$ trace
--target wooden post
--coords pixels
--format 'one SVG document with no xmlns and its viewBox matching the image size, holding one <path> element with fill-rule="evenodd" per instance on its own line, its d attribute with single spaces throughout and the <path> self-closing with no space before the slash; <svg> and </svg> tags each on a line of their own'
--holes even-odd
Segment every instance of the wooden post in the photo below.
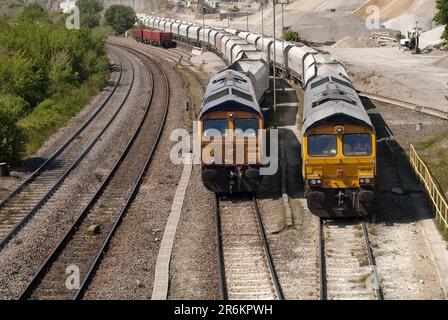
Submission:
<svg viewBox="0 0 448 320">
<path fill-rule="evenodd" d="M 0 163 L 0 177 L 4 177 L 9 176 L 9 171 L 6 163 Z"/>
</svg>

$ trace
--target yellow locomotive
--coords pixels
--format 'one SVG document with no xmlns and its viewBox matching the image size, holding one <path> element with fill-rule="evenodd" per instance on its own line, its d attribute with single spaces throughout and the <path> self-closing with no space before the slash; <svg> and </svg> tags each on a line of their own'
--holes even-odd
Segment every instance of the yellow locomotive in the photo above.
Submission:
<svg viewBox="0 0 448 320">
<path fill-rule="evenodd" d="M 257 190 L 261 182 L 260 171 L 261 164 L 260 153 L 260 146 L 263 136 L 264 121 L 251 80 L 243 73 L 228 69 L 216 75 L 210 80 L 204 96 L 199 117 L 199 125 L 198 132 L 200 133 L 202 177 L 203 183 L 209 190 L 218 193 L 252 192 Z"/>
<path fill-rule="evenodd" d="M 376 171 L 376 134 L 370 119 L 350 81 L 342 75 L 335 75 L 315 79 L 309 82 L 305 95 L 304 116 L 302 131 L 302 174 L 305 181 L 305 188 L 308 207 L 313 214 L 322 217 L 362 216 L 368 215 L 374 210 L 375 196 L 374 192 Z"/>
</svg>

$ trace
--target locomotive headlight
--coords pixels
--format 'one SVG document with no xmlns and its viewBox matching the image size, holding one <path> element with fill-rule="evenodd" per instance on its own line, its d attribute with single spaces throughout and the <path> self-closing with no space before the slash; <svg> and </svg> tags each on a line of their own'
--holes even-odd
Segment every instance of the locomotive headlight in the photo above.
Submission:
<svg viewBox="0 0 448 320">
<path fill-rule="evenodd" d="M 320 179 L 318 179 L 317 182 L 317 184 L 320 184 L 318 185 L 322 184 L 322 180 Z"/>
<path fill-rule="evenodd" d="M 320 185 L 322 184 L 322 180 L 320 179 L 311 179 L 310 182 L 311 185 Z"/>
<path fill-rule="evenodd" d="M 373 179 L 369 178 L 360 178 L 359 181 L 360 184 L 363 185 L 368 185 L 373 183 L 374 182 Z"/>
<path fill-rule="evenodd" d="M 316 179 L 313 179 L 310 181 L 312 185 L 316 185 L 317 181 Z"/>
</svg>

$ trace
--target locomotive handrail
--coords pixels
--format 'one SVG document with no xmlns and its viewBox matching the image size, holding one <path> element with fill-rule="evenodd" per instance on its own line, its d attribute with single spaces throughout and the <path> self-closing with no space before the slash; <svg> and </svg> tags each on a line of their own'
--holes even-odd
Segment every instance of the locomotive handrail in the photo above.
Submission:
<svg viewBox="0 0 448 320">
<path fill-rule="evenodd" d="M 420 157 L 414 147 L 411 143 L 410 148 L 410 163 L 416 174 L 424 185 L 428 195 L 432 203 L 436 213 L 436 221 L 443 225 L 445 231 L 448 231 L 448 205 L 447 200 L 440 188 L 436 180 L 427 166 L 424 162 Z"/>
</svg>

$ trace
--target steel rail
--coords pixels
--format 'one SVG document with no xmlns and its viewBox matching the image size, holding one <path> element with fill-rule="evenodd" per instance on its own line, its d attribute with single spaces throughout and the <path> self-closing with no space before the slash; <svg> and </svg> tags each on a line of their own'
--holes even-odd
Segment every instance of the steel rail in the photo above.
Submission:
<svg viewBox="0 0 448 320">
<path fill-rule="evenodd" d="M 371 269 L 373 277 L 373 282 L 374 288 L 376 295 L 376 299 L 379 300 L 383 300 L 384 298 L 382 290 L 380 285 L 380 281 L 378 272 L 370 241 L 367 227 L 364 221 L 361 221 L 364 237 L 366 244 L 369 262 Z"/>
<path fill-rule="evenodd" d="M 166 87 L 166 95 L 165 99 L 166 103 L 162 121 L 157 133 L 156 140 L 151 149 L 143 167 L 128 197 L 124 206 L 120 212 L 111 230 L 101 248 L 98 252 L 92 265 L 74 298 L 75 300 L 82 299 L 102 259 L 104 253 L 106 252 L 112 238 L 121 222 L 123 217 L 132 203 L 132 201 L 136 194 L 141 183 L 142 179 L 146 172 L 153 157 L 155 149 L 161 137 L 168 113 L 170 97 L 170 88 L 167 76 L 163 69 L 148 56 L 144 55 L 146 60 L 147 59 L 152 62 L 152 64 L 157 66 L 164 78 Z M 151 69 L 146 65 L 148 71 L 151 75 L 152 73 Z M 152 98 L 152 92 L 151 94 L 151 100 Z"/>
<path fill-rule="evenodd" d="M 284 300 L 284 296 L 281 287 L 274 265 L 271 253 L 269 247 L 264 227 L 261 217 L 257 201 L 255 196 L 253 194 L 252 199 L 255 211 L 258 228 L 261 240 L 263 244 L 263 248 L 268 264 L 269 269 L 274 286 L 278 300 Z"/>
<path fill-rule="evenodd" d="M 228 300 L 228 296 L 226 288 L 226 283 L 224 259 L 224 254 L 222 244 L 222 232 L 220 215 L 219 200 L 219 195 L 215 193 L 215 212 L 216 234 L 217 256 L 218 267 L 219 279 L 219 288 L 221 300 Z"/>
<path fill-rule="evenodd" d="M 319 300 L 328 300 L 327 292 L 326 279 L 326 275 L 325 242 L 323 233 L 324 219 L 319 218 Z M 364 221 L 360 220 L 361 225 L 363 232 L 363 236 L 365 243 L 368 256 L 369 263 L 371 270 L 373 278 L 373 285 L 375 292 L 376 300 L 383 300 L 384 298 L 380 284 L 379 276 L 376 265 L 375 260 L 369 239 L 368 230 Z"/>
<path fill-rule="evenodd" d="M 178 51 L 173 51 L 175 50 L 170 51 L 169 49 L 162 49 L 160 48 L 155 46 L 147 45 L 148 46 L 143 47 L 163 54 L 163 58 L 167 59 L 174 62 L 175 64 L 180 63 L 183 61 L 185 62 L 187 66 L 193 66 L 193 65 L 189 60 L 185 60 L 181 53 Z M 107 41 L 108 43 L 127 48 L 127 43 L 122 42 L 118 41 L 119 42 L 111 41 Z"/>
<path fill-rule="evenodd" d="M 318 239 L 319 261 L 319 300 L 327 300 L 326 279 L 325 256 L 325 246 L 323 230 L 323 219 L 319 218 L 319 226 Z"/>
<path fill-rule="evenodd" d="M 262 243 L 263 250 L 271 280 L 275 291 L 275 294 L 278 300 L 283 300 L 284 296 L 281 287 L 274 265 L 272 257 L 269 248 L 265 231 L 259 210 L 258 204 L 256 198 L 252 194 L 251 199 L 254 210 L 259 238 Z M 228 300 L 227 286 L 226 281 L 226 273 L 224 259 L 224 253 L 222 243 L 223 243 L 220 213 L 220 198 L 218 194 L 215 194 L 215 212 L 216 232 L 216 237 L 219 278 L 219 285 L 221 298 L 224 300 Z"/>
<path fill-rule="evenodd" d="M 10 241 L 34 215 L 43 205 L 57 190 L 67 177 L 87 155 L 93 147 L 103 135 L 113 122 L 121 111 L 125 103 L 129 96 L 134 83 L 134 70 L 132 67 L 132 79 L 126 94 L 119 106 L 107 123 L 99 133 L 81 153 L 80 155 L 70 166 L 54 184 L 47 193 L 45 193 L 38 203 L 31 208 L 24 216 L 6 235 L 0 242 L 0 250 L 2 250 Z M 57 158 L 79 135 L 94 119 L 98 113 L 102 110 L 115 92 L 117 87 L 121 81 L 122 77 L 122 63 L 120 63 L 120 76 L 114 88 L 100 107 L 74 135 L 43 164 L 7 198 L 0 204 L 0 208 L 8 200 L 22 190 L 25 186 L 30 184 L 43 170 L 46 165 Z"/>
<path fill-rule="evenodd" d="M 90 210 L 100 197 L 128 154 L 140 132 L 144 122 L 147 118 L 153 95 L 153 89 L 151 92 L 146 110 L 141 118 L 138 126 L 124 151 L 114 165 L 107 177 L 88 202 L 84 207 L 71 227 L 49 255 L 20 295 L 19 299 L 25 299 L 29 298 L 52 265 L 57 259 L 63 251 L 66 245 L 72 237 L 79 229 L 78 229 L 88 214 Z M 97 264 L 103 251 L 109 242 L 120 222 L 133 197 L 149 161 L 153 154 L 147 156 L 141 175 L 140 173 L 139 178 L 135 183 L 125 206 L 121 211 L 106 239 L 106 243 L 102 245 L 100 250 L 96 255 L 93 263 Z M 89 278 L 93 273 L 95 266 L 91 266 L 88 274 Z M 83 291 L 88 283 L 84 277 L 82 289 L 83 287 Z M 74 300 L 82 295 L 78 295 L 80 289 L 74 294 Z M 154 85 L 153 80 L 151 85 Z"/>
</svg>

